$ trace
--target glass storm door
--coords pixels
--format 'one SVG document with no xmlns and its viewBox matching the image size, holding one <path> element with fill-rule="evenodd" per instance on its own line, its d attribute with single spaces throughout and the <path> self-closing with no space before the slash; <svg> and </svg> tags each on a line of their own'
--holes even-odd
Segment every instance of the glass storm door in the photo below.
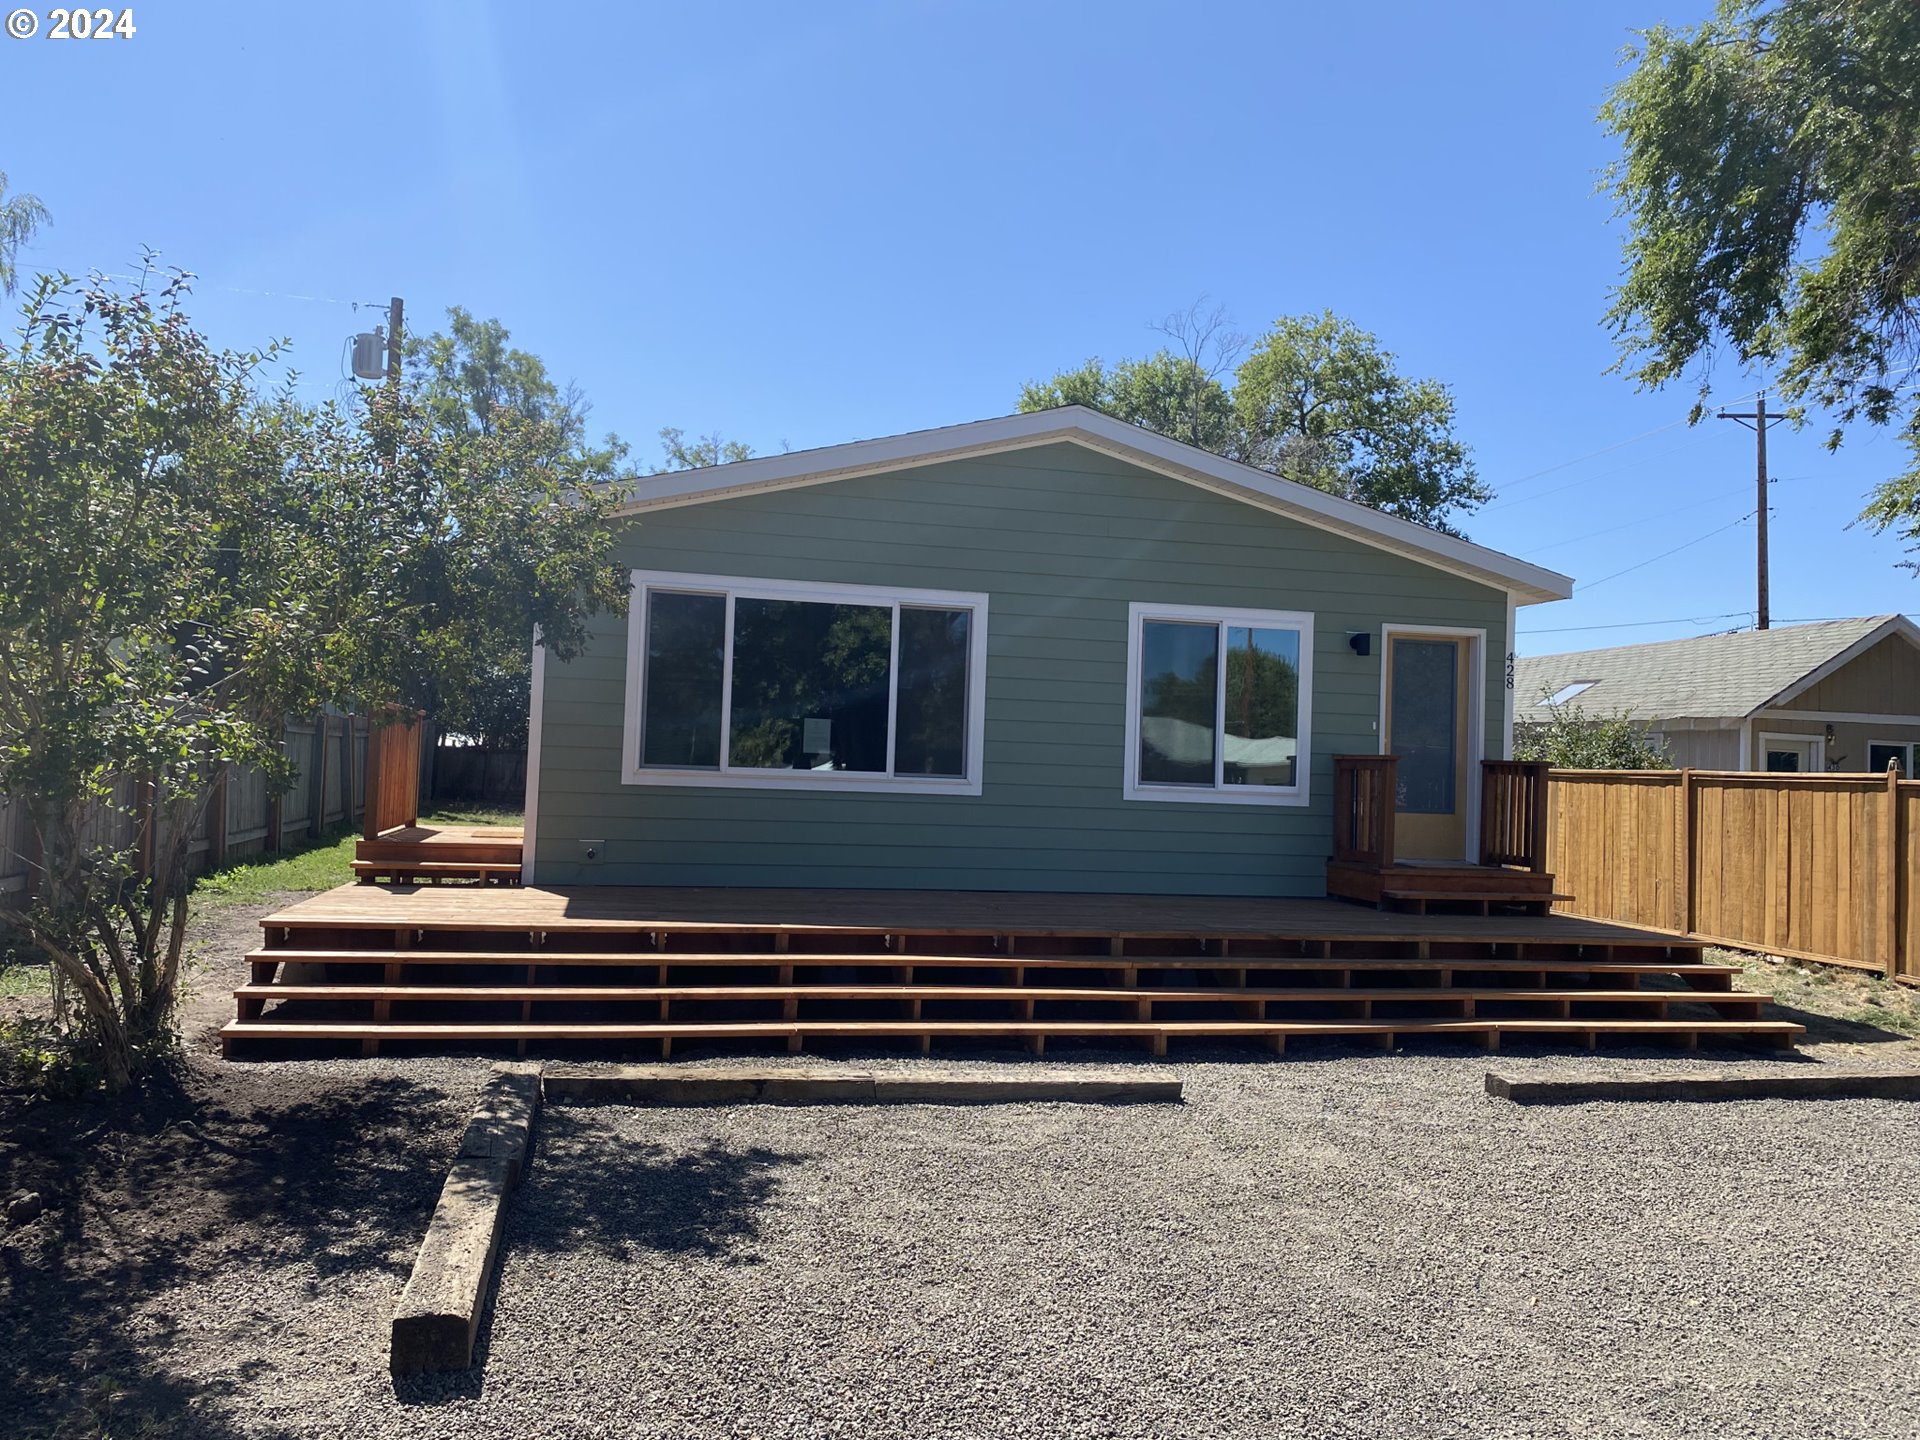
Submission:
<svg viewBox="0 0 1920 1440">
<path fill-rule="evenodd" d="M 1399 756 L 1396 831 L 1396 860 L 1460 861 L 1466 859 L 1470 772 L 1468 751 L 1473 642 L 1464 638 L 1396 634 L 1387 637 L 1384 753 Z"/>
</svg>

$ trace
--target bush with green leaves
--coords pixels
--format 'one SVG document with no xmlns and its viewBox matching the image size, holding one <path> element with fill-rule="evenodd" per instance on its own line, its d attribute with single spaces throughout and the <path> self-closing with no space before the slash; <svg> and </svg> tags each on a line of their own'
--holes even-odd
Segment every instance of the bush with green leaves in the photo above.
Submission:
<svg viewBox="0 0 1920 1440">
<path fill-rule="evenodd" d="M 1570 702 L 1548 708 L 1548 719 L 1516 726 L 1513 751 L 1515 760 L 1545 762 L 1557 768 L 1616 770 L 1669 770 L 1674 768 L 1665 750 L 1629 712 L 1591 713 Z"/>
</svg>

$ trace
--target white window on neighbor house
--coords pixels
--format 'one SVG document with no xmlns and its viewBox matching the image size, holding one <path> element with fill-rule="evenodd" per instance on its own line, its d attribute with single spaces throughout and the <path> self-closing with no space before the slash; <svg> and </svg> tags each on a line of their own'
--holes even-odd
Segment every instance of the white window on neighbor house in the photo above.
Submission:
<svg viewBox="0 0 1920 1440">
<path fill-rule="evenodd" d="M 1303 612 L 1233 610 L 1134 603 L 1129 612 L 1125 793 L 1126 799 L 1303 805 L 1308 802 L 1313 617 Z"/>
<path fill-rule="evenodd" d="M 981 794 L 987 601 L 986 595 L 635 571 L 630 615 L 623 770 L 624 783 Z"/>
<path fill-rule="evenodd" d="M 1897 764 L 1903 778 L 1913 778 L 1914 746 L 1904 742 L 1871 742 L 1868 748 L 1868 772 L 1883 775 L 1890 765 Z"/>
</svg>

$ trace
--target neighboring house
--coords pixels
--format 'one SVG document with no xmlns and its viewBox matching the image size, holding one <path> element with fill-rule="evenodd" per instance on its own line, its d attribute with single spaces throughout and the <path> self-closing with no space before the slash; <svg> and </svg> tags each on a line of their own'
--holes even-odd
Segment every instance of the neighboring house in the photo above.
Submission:
<svg viewBox="0 0 1920 1440">
<path fill-rule="evenodd" d="M 601 617 L 586 653 L 564 666 L 536 651 L 527 818 L 527 879 L 538 883 L 842 887 L 1296 896 L 1323 894 L 1332 833 L 1333 755 L 1400 753 L 1402 856 L 1475 857 L 1479 761 L 1510 754 L 1512 693 L 1505 682 L 1515 607 L 1567 597 L 1567 577 L 1075 407 L 1065 408 L 653 477 L 639 483 L 617 553 L 634 578 L 630 617 Z"/>
<path fill-rule="evenodd" d="M 1572 704 L 1590 713 L 1629 713 L 1666 747 L 1674 766 L 1716 770 L 1882 772 L 1894 761 L 1911 777 L 1920 743 L 1920 629 L 1901 615 L 1885 615 L 1520 659 L 1516 663 L 1517 723 L 1544 722 L 1552 704 Z"/>
</svg>

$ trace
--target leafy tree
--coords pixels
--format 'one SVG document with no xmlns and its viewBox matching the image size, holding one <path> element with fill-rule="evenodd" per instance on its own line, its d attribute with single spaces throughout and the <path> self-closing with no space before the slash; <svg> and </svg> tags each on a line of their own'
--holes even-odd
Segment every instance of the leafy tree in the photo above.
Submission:
<svg viewBox="0 0 1920 1440">
<path fill-rule="evenodd" d="M 28 304 L 21 341 L 0 356 L 0 636 L 0 790 L 27 800 L 41 872 L 32 907 L 0 908 L 0 921 L 48 957 L 62 984 L 72 1041 L 118 1089 L 168 1049 L 185 936 L 187 840 L 225 766 L 257 766 L 275 786 L 289 777 L 278 746 L 285 717 L 332 701 L 367 708 L 430 702 L 475 675 L 473 659 L 535 629 L 562 660 L 581 648 L 593 609 L 624 607 L 626 587 L 611 567 L 613 489 L 581 477 L 550 423 L 515 413 L 481 434 L 458 431 L 392 387 L 351 408 L 262 401 L 250 384 L 260 357 L 213 350 L 183 312 L 185 277 L 177 275 L 158 292 L 64 291 L 43 279 Z M 137 817 L 151 835 L 152 866 L 110 839 Z"/>
<path fill-rule="evenodd" d="M 406 405 L 397 411 L 383 392 L 372 400 L 378 444 L 392 444 L 397 433 L 413 433 L 418 448 L 409 452 L 417 474 L 434 476 L 424 486 L 381 497 L 389 515 L 404 514 L 421 554 L 433 553 L 432 527 L 448 518 L 435 512 L 480 504 L 491 513 L 510 513 L 499 505 L 487 505 L 474 485 L 518 485 L 537 472 L 571 494 L 624 483 L 629 447 L 613 433 L 594 444 L 587 437 L 588 406 L 576 386 L 558 386 L 538 357 L 510 345 L 510 333 L 498 319 L 479 320 L 457 305 L 447 311 L 447 330 L 407 340 Z M 416 633 L 387 653 L 385 662 L 404 661 L 413 702 L 430 712 L 442 728 L 504 746 L 525 744 L 530 700 L 530 631 L 499 584 L 525 584 L 533 555 L 579 553 L 598 524 L 596 507 L 559 513 L 537 503 L 540 520 L 515 547 L 507 531 L 491 530 L 463 554 L 476 570 L 429 576 L 414 567 L 415 592 L 403 600 L 389 590 L 388 628 L 411 622 Z M 364 446 L 377 437 L 363 433 L 358 457 L 341 451 L 342 431 L 334 425 L 325 467 L 354 473 L 371 459 Z M 550 651 L 561 637 L 547 636 Z"/>
<path fill-rule="evenodd" d="M 1548 719 L 1515 728 L 1514 759 L 1529 761 L 1543 761 L 1561 769 L 1665 770 L 1674 768 L 1663 746 L 1652 741 L 1647 730 L 1627 712 L 1591 714 L 1572 702 L 1548 707 Z"/>
<path fill-rule="evenodd" d="M 1797 413 L 1818 405 L 1836 417 L 1826 443 L 1837 448 L 1848 426 L 1902 424 L 1914 460 L 1875 491 L 1865 518 L 1920 541 L 1920 390 L 1904 383 L 1920 363 L 1920 68 L 1920 9 L 1907 0 L 1724 0 L 1714 18 L 1692 29 L 1655 28 L 1642 34 L 1631 73 L 1611 92 L 1600 119 L 1622 148 L 1606 182 L 1626 223 L 1625 274 L 1608 315 L 1625 369 L 1644 386 L 1657 387 L 1696 370 L 1703 413 L 1713 359 L 1724 349 L 1744 366 L 1776 370 L 1780 389 Z"/>
<path fill-rule="evenodd" d="M 284 712 L 318 703 L 313 625 L 298 596 L 304 565 L 282 507 L 291 499 L 281 421 L 258 406 L 247 382 L 260 356 L 213 351 L 185 320 L 179 276 L 158 293 L 63 292 L 43 278 L 28 304 L 19 344 L 0 348 L 0 591 L 0 790 L 26 800 L 41 873 L 33 908 L 0 908 L 2 922 L 50 960 L 81 1047 L 116 1089 L 168 1048 L 184 943 L 186 841 L 221 766 L 246 763 L 285 779 L 276 745 Z M 96 844 L 88 816 L 139 809 L 152 837 L 152 875 L 137 874 L 131 847 Z"/>
<path fill-rule="evenodd" d="M 1450 389 L 1436 380 L 1409 380 L 1396 373 L 1394 356 L 1352 323 L 1325 312 L 1318 317 L 1283 317 L 1257 344 L 1237 372 L 1233 400 L 1245 460 L 1278 475 L 1453 534 L 1448 515 L 1484 504 L 1492 494 L 1478 479 L 1466 446 L 1454 436 L 1455 408 Z"/>
<path fill-rule="evenodd" d="M 331 562 L 313 582 L 319 609 L 331 619 L 326 656 L 336 689 L 371 708 L 394 704 L 427 711 L 449 725 L 476 723 L 486 738 L 524 737 L 528 693 L 524 671 L 536 625 L 547 653 L 564 662 L 583 648 L 589 616 L 598 609 L 624 610 L 627 585 L 612 563 L 615 532 L 610 513 L 622 492 L 614 477 L 602 477 L 561 444 L 554 424 L 515 413 L 497 419 L 488 432 L 453 430 L 413 398 L 387 388 L 349 410 L 328 405 L 306 417 L 297 436 L 297 463 L 304 488 L 297 520 Z"/>
<path fill-rule="evenodd" d="M 32 194 L 7 195 L 8 176 L 0 170 L 0 293 L 11 295 L 15 291 L 17 280 L 15 257 L 20 246 L 26 243 L 48 220 L 48 212 L 40 200 Z"/>
<path fill-rule="evenodd" d="M 1187 443 L 1222 454 L 1238 453 L 1237 433 L 1231 398 L 1225 387 L 1190 360 L 1164 348 L 1143 359 L 1122 361 L 1110 366 L 1095 357 L 1074 370 L 1060 372 L 1047 381 L 1025 383 L 1019 396 L 1019 410 L 1027 412 L 1067 405 L 1085 406 Z"/>
<path fill-rule="evenodd" d="M 1454 436 L 1455 408 L 1451 392 L 1437 380 L 1406 380 L 1374 336 L 1331 314 L 1281 318 L 1233 368 L 1241 344 L 1216 313 L 1203 320 L 1195 309 L 1161 324 L 1177 343 L 1142 360 L 1108 366 L 1098 359 L 1022 387 L 1019 405 L 1022 412 L 1078 403 L 1284 477 L 1453 534 L 1452 516 L 1476 508 L 1492 496 L 1475 473 L 1467 448 Z M 1219 378 L 1232 367 L 1231 387 Z"/>
<path fill-rule="evenodd" d="M 654 474 L 733 463 L 752 458 L 752 448 L 740 442 L 724 440 L 717 432 L 686 441 L 683 429 L 664 427 L 659 432 L 666 463 L 655 467 Z"/>
</svg>

